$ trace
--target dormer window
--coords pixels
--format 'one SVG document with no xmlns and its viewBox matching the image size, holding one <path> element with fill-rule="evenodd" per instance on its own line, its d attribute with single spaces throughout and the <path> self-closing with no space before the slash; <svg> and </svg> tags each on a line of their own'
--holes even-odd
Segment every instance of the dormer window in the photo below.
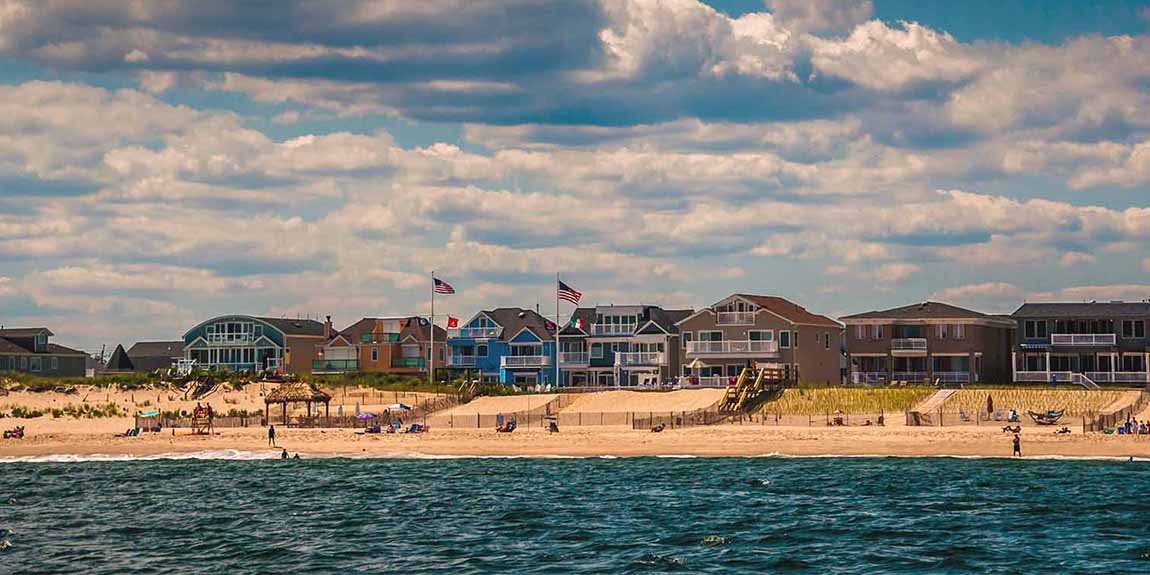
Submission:
<svg viewBox="0 0 1150 575">
<path fill-rule="evenodd" d="M 47 334 L 41 333 L 36 335 L 35 340 L 35 350 L 38 352 L 42 352 L 46 351 L 48 340 Z"/>
</svg>

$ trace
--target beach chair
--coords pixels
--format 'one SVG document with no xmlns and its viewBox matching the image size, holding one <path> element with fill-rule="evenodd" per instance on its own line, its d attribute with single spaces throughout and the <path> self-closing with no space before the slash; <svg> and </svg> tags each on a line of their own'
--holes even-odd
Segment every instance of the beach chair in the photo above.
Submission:
<svg viewBox="0 0 1150 575">
<path fill-rule="evenodd" d="M 665 428 L 665 424 L 661 423 L 651 429 L 651 432 L 656 433 L 662 432 Z"/>
<path fill-rule="evenodd" d="M 994 416 L 994 421 L 999 422 L 1004 420 L 1005 416 L 1003 410 L 999 409 L 995 411 Z"/>
</svg>

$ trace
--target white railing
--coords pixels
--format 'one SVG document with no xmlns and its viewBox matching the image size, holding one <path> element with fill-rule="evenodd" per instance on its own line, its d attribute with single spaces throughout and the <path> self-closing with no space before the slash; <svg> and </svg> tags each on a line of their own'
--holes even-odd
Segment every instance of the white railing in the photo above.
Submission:
<svg viewBox="0 0 1150 575">
<path fill-rule="evenodd" d="M 679 387 L 702 388 L 726 388 L 731 384 L 732 378 L 728 376 L 704 376 L 700 377 L 682 376 L 678 378 Z"/>
<path fill-rule="evenodd" d="M 526 367 L 539 367 L 551 365 L 552 361 L 550 356 L 536 355 L 531 355 L 527 356 L 501 356 L 501 366 L 505 368 Z"/>
<path fill-rule="evenodd" d="M 894 372 L 891 377 L 892 381 L 921 382 L 928 379 L 928 375 L 926 372 Z"/>
<path fill-rule="evenodd" d="M 927 340 L 924 338 L 895 338 L 891 340 L 891 348 L 892 352 L 927 352 Z"/>
<path fill-rule="evenodd" d="M 637 327 L 635 324 L 591 324 L 590 335 L 597 336 L 617 336 L 632 335 Z"/>
<path fill-rule="evenodd" d="M 749 340 L 697 341 L 688 342 L 687 349 L 687 355 L 706 355 L 711 354 L 720 355 L 725 354 L 736 355 L 759 354 L 778 354 L 778 346 L 777 341 Z"/>
<path fill-rule="evenodd" d="M 649 365 L 661 365 L 665 363 L 665 354 L 662 352 L 617 352 L 615 355 L 615 364 L 622 366 Z"/>
<path fill-rule="evenodd" d="M 1116 334 L 1051 334 L 1051 345 L 1082 346 L 1107 346 L 1116 345 L 1117 338 Z"/>
<path fill-rule="evenodd" d="M 852 383 L 856 385 L 878 385 L 883 383 L 886 378 L 886 372 L 852 372 L 851 376 Z"/>
<path fill-rule="evenodd" d="M 755 320 L 755 316 L 754 312 L 716 312 L 716 325 L 753 325 Z"/>
<path fill-rule="evenodd" d="M 454 355 L 449 358 L 449 365 L 454 366 L 467 367 L 476 366 L 476 355 Z"/>
<path fill-rule="evenodd" d="M 209 334 L 204 337 L 206 341 L 213 344 L 250 344 L 260 338 L 253 333 L 244 333 L 222 334 L 217 333 L 215 334 Z"/>
<path fill-rule="evenodd" d="M 934 379 L 942 383 L 969 383 L 971 380 L 971 376 L 969 372 L 963 371 L 935 371 L 933 374 Z"/>
<path fill-rule="evenodd" d="M 1075 384 L 1090 388 L 1097 388 L 1096 380 L 1093 379 L 1092 375 L 1100 374 L 1102 372 L 1097 372 L 1088 374 L 1065 371 L 1017 371 L 1014 378 L 1016 382 L 1051 383 Z M 1109 371 L 1105 374 L 1109 377 Z"/>
<path fill-rule="evenodd" d="M 590 357 L 587 352 L 561 352 L 559 358 L 561 365 L 584 365 L 589 364 Z"/>
<path fill-rule="evenodd" d="M 1086 376 L 1095 382 L 1116 383 L 1150 383 L 1150 373 L 1144 372 L 1087 372 Z"/>
<path fill-rule="evenodd" d="M 498 338 L 503 328 L 495 327 L 467 327 L 463 328 L 455 328 L 448 330 L 448 338 L 463 338 L 467 339 L 484 338 Z"/>
</svg>

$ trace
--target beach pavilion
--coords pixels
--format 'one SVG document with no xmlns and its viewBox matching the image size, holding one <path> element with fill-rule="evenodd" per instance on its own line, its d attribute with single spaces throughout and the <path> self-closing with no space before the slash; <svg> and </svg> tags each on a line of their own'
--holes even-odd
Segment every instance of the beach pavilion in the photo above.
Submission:
<svg viewBox="0 0 1150 575">
<path fill-rule="evenodd" d="M 313 384 L 305 382 L 289 382 L 280 385 L 265 396 L 265 411 L 269 425 L 271 421 L 270 404 L 280 404 L 282 411 L 282 421 L 284 425 L 288 425 L 288 404 L 297 403 L 305 403 L 307 407 L 307 417 L 309 422 L 313 416 L 312 405 L 323 403 L 325 410 L 324 416 L 330 426 L 330 406 L 331 396 Z"/>
</svg>

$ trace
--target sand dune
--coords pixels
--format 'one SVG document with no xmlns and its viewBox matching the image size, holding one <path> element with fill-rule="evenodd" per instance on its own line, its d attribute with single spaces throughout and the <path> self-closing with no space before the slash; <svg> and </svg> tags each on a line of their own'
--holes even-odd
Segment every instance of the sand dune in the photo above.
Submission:
<svg viewBox="0 0 1150 575">
<path fill-rule="evenodd" d="M 669 392 L 643 392 L 620 390 L 575 395 L 572 401 L 562 406 L 559 413 L 590 413 L 605 412 L 609 413 L 628 412 L 666 412 L 699 410 L 712 407 L 723 397 L 724 389 L 700 389 L 696 390 L 680 390 Z"/>
<path fill-rule="evenodd" d="M 458 406 L 436 415 L 494 415 L 498 413 L 511 414 L 541 409 L 547 404 L 557 399 L 558 394 L 536 394 L 532 395 L 502 396 L 486 396 L 477 398 L 463 405 Z"/>
</svg>

